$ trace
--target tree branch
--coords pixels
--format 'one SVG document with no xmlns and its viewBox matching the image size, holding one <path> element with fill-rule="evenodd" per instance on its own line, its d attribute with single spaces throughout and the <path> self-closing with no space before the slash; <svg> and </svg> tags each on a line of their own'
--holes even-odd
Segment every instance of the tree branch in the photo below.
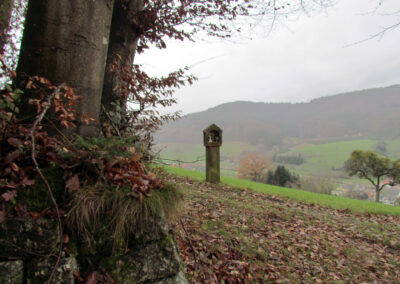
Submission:
<svg viewBox="0 0 400 284">
<path fill-rule="evenodd" d="M 37 161 L 35 155 L 35 136 L 34 134 L 36 130 L 38 124 L 42 121 L 44 116 L 50 107 L 51 105 L 51 101 L 54 97 L 60 90 L 67 85 L 64 83 L 60 85 L 49 95 L 41 112 L 37 117 L 29 131 L 27 136 L 31 138 L 31 159 L 34 165 L 35 169 L 46 186 L 52 203 L 55 208 L 57 216 L 59 230 L 60 244 L 59 252 L 56 263 L 53 268 L 48 280 L 46 283 L 50 283 L 57 268 L 59 264 L 61 258 L 62 248 L 62 240 L 63 232 L 61 219 L 59 209 L 51 188 L 48 181 L 44 176 L 40 169 Z"/>
<path fill-rule="evenodd" d="M 172 159 L 160 158 L 155 159 L 155 161 L 166 161 L 182 163 L 186 163 L 190 164 L 199 162 L 204 161 L 204 157 L 198 156 L 200 157 L 196 157 L 196 160 L 192 161 L 184 161 L 176 159 Z"/>
<path fill-rule="evenodd" d="M 196 252 L 190 238 L 188 233 L 181 218 L 179 220 L 183 230 L 184 230 L 186 238 L 193 252 L 194 257 L 196 266 L 198 265 L 198 262 Z"/>
<path fill-rule="evenodd" d="M 106 110 L 103 104 L 102 105 L 102 109 L 105 114 L 109 120 L 112 126 L 116 132 L 119 137 L 121 137 L 121 135 L 118 128 L 115 125 L 111 117 L 107 111 Z"/>
</svg>

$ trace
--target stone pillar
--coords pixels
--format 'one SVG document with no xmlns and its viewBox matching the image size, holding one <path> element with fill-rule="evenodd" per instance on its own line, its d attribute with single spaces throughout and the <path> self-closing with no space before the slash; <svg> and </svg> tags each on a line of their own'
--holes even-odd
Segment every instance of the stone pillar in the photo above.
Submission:
<svg viewBox="0 0 400 284">
<path fill-rule="evenodd" d="M 220 147 L 222 144 L 222 131 L 219 127 L 213 124 L 206 128 L 203 132 L 204 145 L 206 148 L 206 182 L 217 183 L 220 181 Z"/>
</svg>

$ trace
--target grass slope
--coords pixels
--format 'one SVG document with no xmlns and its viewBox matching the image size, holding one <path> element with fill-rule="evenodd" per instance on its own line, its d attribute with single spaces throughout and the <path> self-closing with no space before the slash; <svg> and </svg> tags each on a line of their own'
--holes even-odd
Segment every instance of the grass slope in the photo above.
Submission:
<svg viewBox="0 0 400 284">
<path fill-rule="evenodd" d="M 372 202 L 340 197 L 315 193 L 287 188 L 258 183 L 240 179 L 228 177 L 221 177 L 222 184 L 223 183 L 230 186 L 242 188 L 247 188 L 259 193 L 290 198 L 290 199 L 303 202 L 310 204 L 316 204 L 335 209 L 348 210 L 352 212 L 389 214 L 390 215 L 400 216 L 400 207 L 387 205 L 379 203 Z M 205 174 L 201 172 L 193 171 L 178 168 L 168 167 L 164 167 L 168 172 L 201 181 L 205 181 Z"/>
<path fill-rule="evenodd" d="M 198 173 L 167 168 L 171 172 L 191 176 L 191 178 L 169 174 L 166 178 L 182 189 L 184 196 L 186 209 L 174 227 L 180 255 L 185 264 L 185 273 L 191 283 L 399 283 L 400 275 L 400 227 L 400 217 L 378 214 L 363 214 L 327 208 L 316 204 L 304 203 L 287 198 L 282 195 L 293 196 L 287 189 L 246 184 L 261 192 L 268 192 L 268 194 L 259 193 L 252 190 L 235 188 L 224 184 L 216 185 L 198 181 L 204 177 Z M 236 181 L 223 180 L 237 185 Z M 280 190 L 281 196 L 276 195 Z"/>
</svg>

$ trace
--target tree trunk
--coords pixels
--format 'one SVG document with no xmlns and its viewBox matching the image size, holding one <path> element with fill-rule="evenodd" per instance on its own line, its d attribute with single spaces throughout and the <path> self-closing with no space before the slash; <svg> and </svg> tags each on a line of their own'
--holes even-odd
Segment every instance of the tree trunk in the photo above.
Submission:
<svg viewBox="0 0 400 284">
<path fill-rule="evenodd" d="M 101 102 L 101 97 L 104 74 L 114 0 L 89 1 L 85 0 L 29 0 L 26 19 L 17 72 L 20 86 L 24 86 L 24 80 L 29 76 L 37 75 L 45 77 L 56 85 L 64 82 L 75 88 L 75 92 L 84 98 L 78 105 L 78 115 L 90 115 L 98 122 L 88 125 L 78 124 L 77 133 L 83 136 L 95 136 L 98 132 L 98 125 Z"/>
<path fill-rule="evenodd" d="M 120 58 L 119 62 L 122 67 L 126 67 L 130 70 L 132 66 L 140 34 L 134 22 L 134 14 L 142 10 L 144 5 L 143 0 L 131 0 L 127 1 L 117 0 L 115 2 L 110 35 L 110 40 L 107 57 L 107 63 L 103 86 L 102 103 L 108 112 L 116 109 L 110 104 L 113 102 L 117 103 L 121 107 L 121 111 L 125 113 L 127 99 L 122 92 L 122 87 L 123 83 L 119 75 L 112 71 L 112 64 L 118 54 Z M 123 7 L 123 2 L 127 6 Z"/>
<path fill-rule="evenodd" d="M 375 202 L 380 202 L 380 194 L 381 188 L 380 190 L 379 186 L 376 186 L 376 197 Z"/>
<path fill-rule="evenodd" d="M 0 3 L 0 54 L 2 54 L 4 49 L 4 47 L 7 42 L 7 35 L 9 27 L 9 23 L 11 16 L 13 5 L 13 0 L 2 0 L 2 3 Z"/>
</svg>

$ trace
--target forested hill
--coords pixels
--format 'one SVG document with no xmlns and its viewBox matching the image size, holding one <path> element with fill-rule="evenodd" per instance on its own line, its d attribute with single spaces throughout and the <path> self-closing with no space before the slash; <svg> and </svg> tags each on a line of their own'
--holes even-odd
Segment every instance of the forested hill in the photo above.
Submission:
<svg viewBox="0 0 400 284">
<path fill-rule="evenodd" d="M 278 144 L 284 137 L 310 138 L 355 137 L 391 138 L 400 136 L 400 85 L 358 91 L 319 98 L 307 103 L 257 103 L 241 101 L 223 104 L 199 113 L 190 114 L 175 122 L 167 124 L 156 134 L 156 142 L 200 143 L 202 139 L 202 130 L 210 124 L 215 123 L 223 129 L 223 136 L 225 141 L 245 141 L 253 144 L 260 143 L 271 145 Z"/>
</svg>

